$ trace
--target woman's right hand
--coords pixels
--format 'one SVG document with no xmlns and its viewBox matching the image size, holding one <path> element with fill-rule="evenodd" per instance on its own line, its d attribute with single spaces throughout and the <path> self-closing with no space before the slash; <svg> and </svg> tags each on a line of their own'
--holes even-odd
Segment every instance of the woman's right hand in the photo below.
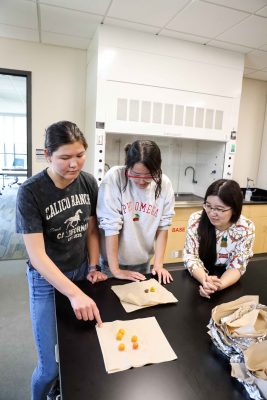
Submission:
<svg viewBox="0 0 267 400">
<path fill-rule="evenodd" d="M 71 305 L 78 320 L 91 321 L 95 319 L 99 327 L 102 325 L 102 322 L 98 308 L 95 302 L 91 298 L 81 291 L 78 292 L 78 293 L 73 296 L 69 298 Z"/>
<path fill-rule="evenodd" d="M 115 278 L 128 280 L 135 281 L 141 281 L 146 280 L 146 277 L 142 274 L 138 272 L 128 270 L 124 270 L 118 269 L 116 271 L 112 271 L 113 275 Z"/>
<path fill-rule="evenodd" d="M 202 282 L 202 285 L 199 286 L 199 292 L 202 297 L 210 298 L 210 295 L 217 291 L 221 289 L 222 284 L 221 279 L 216 276 L 211 276 L 207 274 L 206 273 Z"/>
</svg>

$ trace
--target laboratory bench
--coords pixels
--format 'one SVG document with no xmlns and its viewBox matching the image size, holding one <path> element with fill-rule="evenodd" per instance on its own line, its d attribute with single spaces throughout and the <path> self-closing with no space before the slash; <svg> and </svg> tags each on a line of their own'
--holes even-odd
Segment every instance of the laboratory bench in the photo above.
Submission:
<svg viewBox="0 0 267 400">
<path fill-rule="evenodd" d="M 84 322 L 76 319 L 69 300 L 57 291 L 55 296 L 60 369 L 60 378 L 62 394 L 61 400 L 125 400 L 138 400 L 142 399 L 151 400 L 203 400 L 215 398 L 219 400 L 231 399 L 240 400 L 249 400 L 249 397 L 241 383 L 231 377 L 231 369 L 228 358 L 214 346 L 209 336 L 207 325 L 210 319 L 212 310 L 216 305 L 234 300 L 244 295 L 259 295 L 260 304 L 267 304 L 266 282 L 267 278 L 267 260 L 256 260 L 250 262 L 246 272 L 236 284 L 220 292 L 215 293 L 210 300 L 201 297 L 198 292 L 198 284 L 186 270 L 177 270 L 172 272 L 174 281 L 166 286 L 178 298 L 178 303 L 161 305 L 146 308 L 129 313 L 125 312 L 118 298 L 111 289 L 111 285 L 129 283 L 114 278 L 92 285 L 87 281 L 83 281 L 77 284 L 83 291 L 95 300 L 99 308 L 103 321 L 126 320 L 155 316 L 166 337 L 177 356 L 177 360 L 135 368 L 111 374 L 106 372 L 94 322 Z"/>
</svg>

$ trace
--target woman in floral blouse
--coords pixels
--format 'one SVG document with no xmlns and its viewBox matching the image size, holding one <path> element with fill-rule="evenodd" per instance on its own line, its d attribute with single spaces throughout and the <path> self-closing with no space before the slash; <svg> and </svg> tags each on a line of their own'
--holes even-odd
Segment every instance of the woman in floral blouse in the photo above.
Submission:
<svg viewBox="0 0 267 400">
<path fill-rule="evenodd" d="M 255 235 L 255 227 L 253 222 L 241 215 L 243 196 L 238 183 L 232 180 L 221 179 L 212 183 L 208 188 L 204 199 L 203 210 L 193 213 L 190 217 L 188 224 L 184 253 L 184 262 L 185 266 L 193 277 L 200 282 L 199 291 L 201 296 L 208 298 L 215 292 L 223 289 L 236 283 L 245 271 L 249 260 L 253 254 L 252 248 Z"/>
</svg>

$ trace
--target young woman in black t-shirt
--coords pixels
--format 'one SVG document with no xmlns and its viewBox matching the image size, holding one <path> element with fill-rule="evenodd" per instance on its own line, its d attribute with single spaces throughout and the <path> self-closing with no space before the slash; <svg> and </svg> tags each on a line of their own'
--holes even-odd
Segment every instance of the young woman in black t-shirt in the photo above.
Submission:
<svg viewBox="0 0 267 400">
<path fill-rule="evenodd" d="M 29 285 L 31 318 L 38 356 L 38 363 L 32 377 L 32 400 L 44 400 L 58 374 L 58 369 L 55 359 L 54 353 L 56 341 L 56 333 L 54 299 L 54 287 L 68 297 L 77 319 L 90 320 L 95 319 L 100 326 L 102 322 L 98 308 L 94 301 L 78 288 L 73 281 L 87 278 L 92 283 L 107 279 L 97 268 L 99 260 L 99 237 L 96 218 L 97 184 L 93 176 L 82 171 L 84 165 L 87 146 L 86 140 L 80 130 L 73 122 L 63 121 L 51 125 L 46 131 L 45 142 L 45 155 L 49 164 L 48 168 L 30 178 L 20 186 L 17 198 L 17 207 L 16 224 L 18 233 L 22 233 L 29 257 L 27 274 Z"/>
</svg>

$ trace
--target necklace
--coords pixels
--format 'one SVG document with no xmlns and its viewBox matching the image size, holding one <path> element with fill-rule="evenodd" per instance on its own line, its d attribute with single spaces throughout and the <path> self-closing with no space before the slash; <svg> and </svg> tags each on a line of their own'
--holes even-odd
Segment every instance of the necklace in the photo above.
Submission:
<svg viewBox="0 0 267 400">
<path fill-rule="evenodd" d="M 223 248 L 227 247 L 227 233 L 226 233 L 222 235 L 221 242 L 221 247 L 225 247 Z"/>
</svg>

